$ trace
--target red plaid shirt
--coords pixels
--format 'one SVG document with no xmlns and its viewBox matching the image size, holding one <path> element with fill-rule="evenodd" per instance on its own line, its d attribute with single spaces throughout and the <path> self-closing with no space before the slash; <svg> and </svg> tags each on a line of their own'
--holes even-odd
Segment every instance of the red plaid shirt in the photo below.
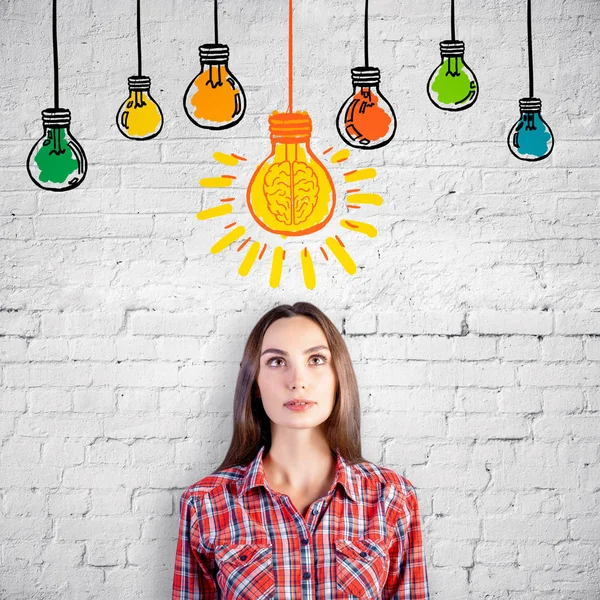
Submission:
<svg viewBox="0 0 600 600">
<path fill-rule="evenodd" d="M 266 482 L 262 459 L 264 445 L 250 465 L 229 468 L 208 476 L 187 488 L 181 496 L 179 533 L 173 583 L 172 600 L 263 600 L 272 599 L 297 600 L 340 600 L 350 598 L 392 600 L 429 600 L 425 555 L 423 551 L 419 511 L 415 490 L 410 481 L 391 470 L 368 462 L 349 465 L 337 454 L 336 477 L 328 493 L 311 504 L 304 518 L 287 496 L 272 490 Z"/>
</svg>

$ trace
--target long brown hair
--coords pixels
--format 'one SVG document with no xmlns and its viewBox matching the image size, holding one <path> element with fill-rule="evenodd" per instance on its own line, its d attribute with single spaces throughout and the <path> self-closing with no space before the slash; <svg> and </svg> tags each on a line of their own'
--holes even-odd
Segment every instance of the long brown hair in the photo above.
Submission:
<svg viewBox="0 0 600 600">
<path fill-rule="evenodd" d="M 341 335 L 330 319 L 312 303 L 298 302 L 292 305 L 279 305 L 266 312 L 255 325 L 246 342 L 235 389 L 233 410 L 234 424 L 231 443 L 224 460 L 214 472 L 238 465 L 246 465 L 254 459 L 261 446 L 265 445 L 265 455 L 269 450 L 271 443 L 270 421 L 262 405 L 257 382 L 260 365 L 260 356 L 264 335 L 270 325 L 279 319 L 300 316 L 311 318 L 322 328 L 331 352 L 333 366 L 337 375 L 336 397 L 331 416 L 322 424 L 331 450 L 338 453 L 351 465 L 365 461 L 361 453 L 360 424 L 360 405 L 358 388 L 355 374 L 347 347 Z"/>
</svg>

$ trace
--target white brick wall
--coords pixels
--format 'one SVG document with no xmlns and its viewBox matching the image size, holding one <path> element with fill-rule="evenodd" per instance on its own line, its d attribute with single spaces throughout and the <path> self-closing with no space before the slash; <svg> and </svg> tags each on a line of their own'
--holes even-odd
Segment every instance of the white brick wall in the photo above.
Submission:
<svg viewBox="0 0 600 600">
<path fill-rule="evenodd" d="M 231 190 L 240 197 L 253 167 L 267 155 L 267 114 L 286 105 L 286 2 L 223 2 L 219 37 L 231 47 L 231 68 L 247 90 L 248 113 L 238 127 L 216 134 L 194 129 L 183 113 L 181 97 L 198 66 L 197 45 L 212 40 L 212 2 L 143 0 L 144 68 L 165 116 L 164 130 L 156 140 L 140 143 L 123 140 L 113 120 L 136 68 L 134 1 L 59 0 L 61 104 L 73 111 L 72 129 L 91 162 L 85 182 L 75 191 L 63 194 L 38 191 L 24 168 L 28 151 L 41 133 L 40 110 L 52 105 L 50 2 L 6 0 L 0 4 L 2 63 L 0 138 L 0 593 L 1 600 L 169 599 L 182 489 L 211 471 L 223 458 L 232 430 L 232 395 L 244 339 L 259 315 L 276 303 L 306 299 L 322 307 L 345 333 L 362 390 L 364 452 L 368 458 L 406 475 L 418 487 L 433 598 L 441 600 L 594 600 L 600 597 L 600 236 L 599 3 L 595 0 L 534 1 L 536 91 L 557 140 L 553 154 L 540 164 L 519 163 L 509 152 L 504 138 L 518 116 L 518 99 L 527 94 L 524 1 L 457 2 L 457 33 L 480 83 L 480 98 L 470 110 L 452 115 L 433 108 L 424 87 L 438 60 L 438 43 L 449 36 L 449 2 L 372 1 L 370 61 L 382 68 L 382 88 L 398 114 L 397 138 L 385 149 L 366 154 L 354 150 L 344 166 L 330 167 L 336 183 L 346 169 L 372 165 L 379 173 L 368 189 L 384 196 L 384 206 L 360 211 L 379 231 L 375 240 L 340 233 L 359 268 L 352 279 L 333 263 L 317 262 L 317 290 L 306 290 L 292 250 L 278 290 L 269 289 L 265 260 L 246 278 L 236 275 L 241 256 L 232 248 L 215 257 L 208 251 L 222 230 L 220 221 L 199 222 L 194 215 L 214 202 L 214 193 L 198 188 L 199 177 L 215 175 L 214 150 L 242 153 L 249 159 Z M 333 120 L 350 87 L 350 67 L 362 64 L 361 2 L 296 1 L 295 108 L 308 110 L 314 121 L 313 149 L 341 146 Z"/>
</svg>

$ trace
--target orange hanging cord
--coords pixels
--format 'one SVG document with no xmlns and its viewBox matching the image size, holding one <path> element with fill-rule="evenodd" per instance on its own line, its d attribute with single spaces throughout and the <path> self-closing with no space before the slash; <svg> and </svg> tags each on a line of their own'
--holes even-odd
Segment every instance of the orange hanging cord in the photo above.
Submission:
<svg viewBox="0 0 600 600">
<path fill-rule="evenodd" d="M 292 113 L 293 85 L 293 28 L 292 19 L 293 11 L 292 0 L 289 0 L 289 12 L 288 49 L 288 112 Z"/>
</svg>

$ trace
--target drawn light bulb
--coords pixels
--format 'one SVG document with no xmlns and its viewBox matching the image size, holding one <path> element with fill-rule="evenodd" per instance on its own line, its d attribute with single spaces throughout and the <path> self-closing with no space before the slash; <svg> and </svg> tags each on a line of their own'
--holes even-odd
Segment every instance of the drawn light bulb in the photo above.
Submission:
<svg viewBox="0 0 600 600">
<path fill-rule="evenodd" d="M 289 236 L 299 236 L 317 231 L 324 227 L 332 217 L 336 202 L 334 185 L 330 175 L 325 167 L 312 151 L 310 144 L 312 122 L 307 112 L 295 112 L 279 113 L 275 110 L 269 117 L 269 128 L 272 147 L 270 155 L 256 168 L 247 189 L 247 204 L 253 217 L 259 225 L 269 232 Z"/>
<path fill-rule="evenodd" d="M 143 140 L 154 138 L 160 133 L 163 123 L 162 111 L 150 94 L 150 77 L 144 76 L 132 76 L 128 78 L 129 96 L 121 106 L 117 114 L 116 120 L 119 129 L 124 136 L 130 139 Z"/>
<path fill-rule="evenodd" d="M 474 73 L 467 65 L 464 60 L 465 43 L 457 40 L 447 40 L 440 43 L 441 63 L 435 70 L 428 80 L 427 89 L 430 100 L 439 108 L 448 111 L 458 111 L 466 109 L 473 105 L 478 95 L 478 84 Z"/>
<path fill-rule="evenodd" d="M 337 130 L 344 141 L 350 146 L 365 149 L 374 149 L 385 145 L 390 142 L 394 135 L 397 123 L 393 109 L 379 89 L 380 79 L 380 70 L 375 67 L 356 67 L 351 70 L 353 89 L 353 93 L 342 106 L 337 117 Z"/>
<path fill-rule="evenodd" d="M 508 139 L 508 146 L 513 155 L 521 160 L 534 161 L 543 159 L 551 153 L 554 143 L 552 131 L 541 115 L 541 100 L 536 98 L 521 98 L 519 102 L 521 116 L 509 132 Z"/>
<path fill-rule="evenodd" d="M 35 144 L 29 154 L 27 162 L 27 170 L 33 182 L 42 189 L 56 191 L 65 191 L 77 187 L 84 179 L 87 169 L 87 162 L 83 149 L 77 140 L 70 133 L 71 114 L 68 109 L 58 108 L 50 108 L 42 111 L 42 119 L 44 134 Z"/>
<path fill-rule="evenodd" d="M 554 144 L 554 139 L 551 129 L 541 116 L 541 99 L 534 97 L 533 41 L 532 36 L 532 11 L 531 0 L 527 0 L 527 28 L 528 50 L 529 96 L 518 101 L 521 114 L 519 119 L 511 129 L 508 135 L 508 145 L 511 152 L 516 158 L 526 161 L 537 161 L 546 158 L 552 151 Z"/>
<path fill-rule="evenodd" d="M 200 72 L 187 88 L 184 98 L 184 108 L 187 115 L 194 124 L 202 128 L 217 130 L 231 127 L 237 124 L 244 116 L 246 105 L 246 100 L 243 88 L 228 68 L 229 48 L 226 44 L 201 44 L 199 51 L 201 68 Z"/>
</svg>

